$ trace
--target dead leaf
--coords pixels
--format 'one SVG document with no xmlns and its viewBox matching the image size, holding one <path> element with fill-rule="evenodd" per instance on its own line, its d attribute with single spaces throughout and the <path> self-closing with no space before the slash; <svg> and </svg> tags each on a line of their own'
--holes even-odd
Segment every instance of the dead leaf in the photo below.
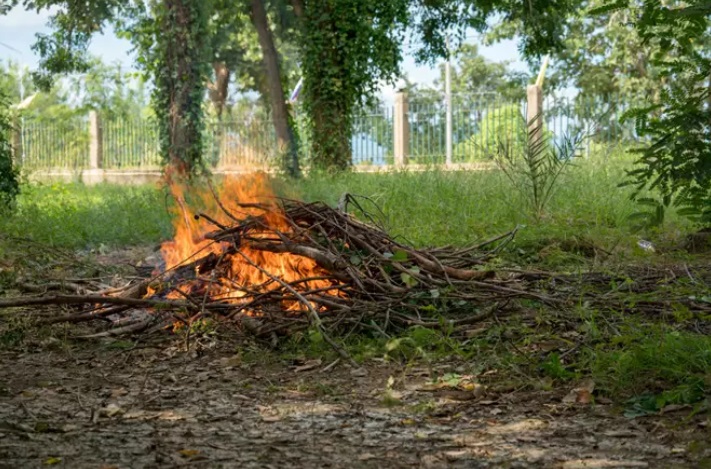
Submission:
<svg viewBox="0 0 711 469">
<path fill-rule="evenodd" d="M 581 382 L 579 386 L 573 389 L 563 398 L 562 402 L 565 404 L 584 404 L 582 405 L 590 404 L 593 400 L 593 392 L 596 384 L 590 379 L 586 379 Z"/>
<path fill-rule="evenodd" d="M 357 377 L 363 377 L 367 376 L 368 373 L 366 369 L 362 367 L 358 368 L 356 368 L 351 370 L 351 375 Z"/>
<path fill-rule="evenodd" d="M 58 464 L 62 462 L 62 458 L 58 457 L 49 457 L 42 463 L 45 465 L 53 465 Z"/>
<path fill-rule="evenodd" d="M 114 398 L 115 398 L 127 395 L 129 392 L 124 388 L 118 388 L 111 391 L 111 397 Z"/>
<path fill-rule="evenodd" d="M 125 412 L 123 411 L 125 410 L 121 409 L 118 405 L 112 403 L 105 407 L 101 409 L 100 413 L 108 417 L 112 417 Z"/>
<path fill-rule="evenodd" d="M 183 449 L 178 452 L 184 457 L 189 458 L 194 458 L 200 455 L 202 451 L 191 449 Z"/>
<path fill-rule="evenodd" d="M 311 370 L 320 367 L 322 363 L 322 359 L 317 359 L 313 360 L 310 360 L 303 364 L 294 368 L 294 372 L 298 373 Z"/>
</svg>

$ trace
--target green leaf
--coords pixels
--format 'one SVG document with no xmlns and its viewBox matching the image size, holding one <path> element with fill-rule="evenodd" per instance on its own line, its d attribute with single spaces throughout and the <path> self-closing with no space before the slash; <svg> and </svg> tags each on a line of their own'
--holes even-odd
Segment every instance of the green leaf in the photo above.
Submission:
<svg viewBox="0 0 711 469">
<path fill-rule="evenodd" d="M 406 251 L 402 250 L 396 250 L 390 259 L 391 261 L 396 262 L 404 262 L 408 260 L 408 255 Z"/>
<path fill-rule="evenodd" d="M 409 274 L 407 273 L 401 273 L 400 277 L 402 281 L 407 287 L 411 288 L 415 287 L 418 283 L 418 281 Z"/>
</svg>

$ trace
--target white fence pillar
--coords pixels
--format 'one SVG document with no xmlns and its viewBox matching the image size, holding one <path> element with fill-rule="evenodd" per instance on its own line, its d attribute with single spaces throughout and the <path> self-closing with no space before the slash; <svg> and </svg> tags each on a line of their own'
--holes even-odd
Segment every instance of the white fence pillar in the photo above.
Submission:
<svg viewBox="0 0 711 469">
<path fill-rule="evenodd" d="M 103 167 L 103 145 L 101 120 L 99 114 L 95 111 L 90 111 L 89 116 L 89 134 L 90 138 L 89 153 L 89 169 L 99 169 Z"/>
<path fill-rule="evenodd" d="M 543 97 L 542 88 L 537 85 L 529 85 L 527 88 L 527 120 L 528 132 L 534 142 L 540 141 L 543 136 Z"/>
<path fill-rule="evenodd" d="M 407 93 L 403 92 L 399 92 L 395 95 L 393 123 L 394 140 L 394 161 L 396 166 L 402 166 L 406 164 L 409 150 L 409 129 L 408 112 L 409 110 Z"/>
</svg>

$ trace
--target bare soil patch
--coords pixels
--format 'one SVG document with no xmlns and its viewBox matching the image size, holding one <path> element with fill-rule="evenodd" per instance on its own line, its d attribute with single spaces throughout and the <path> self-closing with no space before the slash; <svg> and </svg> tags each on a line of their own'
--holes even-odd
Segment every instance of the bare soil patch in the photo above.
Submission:
<svg viewBox="0 0 711 469">
<path fill-rule="evenodd" d="M 631 420 L 624 417 L 610 404 L 581 405 L 562 403 L 566 392 L 498 392 L 466 393 L 428 387 L 431 372 L 454 370 L 462 364 L 444 363 L 424 368 L 375 362 L 357 371 L 340 364 L 326 371 L 312 363 L 248 363 L 225 344 L 200 354 L 180 352 L 169 344 L 146 344 L 127 350 L 117 350 L 106 343 L 79 348 L 0 353 L 0 467 L 144 468 L 181 467 L 526 467 L 588 468 L 629 467 L 706 467 L 711 456 L 708 416 L 687 417 L 688 409 L 665 415 Z"/>
</svg>

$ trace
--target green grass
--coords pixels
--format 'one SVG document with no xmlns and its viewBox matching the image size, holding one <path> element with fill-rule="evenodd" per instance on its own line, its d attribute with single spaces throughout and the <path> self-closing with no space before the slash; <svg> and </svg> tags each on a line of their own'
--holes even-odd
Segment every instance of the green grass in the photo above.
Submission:
<svg viewBox="0 0 711 469">
<path fill-rule="evenodd" d="M 633 335 L 626 336 L 632 339 L 622 346 L 610 344 L 591 354 L 590 372 L 598 386 L 611 396 L 618 399 L 627 399 L 628 404 L 627 413 L 631 416 L 655 412 L 670 404 L 692 404 L 700 401 L 706 396 L 711 395 L 711 337 L 703 334 L 674 330 L 668 327 L 655 326 L 641 328 Z"/>
<path fill-rule="evenodd" d="M 617 187 L 623 179 L 624 162 L 593 160 L 577 162 L 563 178 L 543 220 L 536 223 L 526 211 L 523 196 L 512 189 L 508 181 L 497 171 L 447 172 L 435 169 L 424 172 L 399 172 L 387 174 L 349 173 L 335 176 L 315 175 L 299 181 L 276 179 L 274 183 L 278 194 L 312 201 L 322 200 L 335 205 L 343 192 L 367 196 L 383 209 L 390 232 L 420 246 L 451 244 L 466 245 L 506 232 L 517 226 L 522 227 L 509 251 L 531 262 L 557 264 L 577 255 L 575 247 L 591 243 L 608 250 L 620 245 L 633 247 L 639 237 L 628 217 L 638 209 L 629 201 L 630 189 Z M 172 232 L 165 193 L 153 185 L 138 186 L 63 184 L 24 184 L 15 214 L 4 216 L 0 221 L 0 232 L 12 236 L 29 238 L 52 246 L 83 249 L 100 246 L 115 247 L 159 242 L 170 237 Z M 663 229 L 643 236 L 658 242 L 674 242 L 691 229 L 690 224 L 672 213 Z"/>
<path fill-rule="evenodd" d="M 447 172 L 435 169 L 427 172 L 400 172 L 389 174 L 351 174 L 309 177 L 301 181 L 276 181 L 277 190 L 284 195 L 311 201 L 319 199 L 335 205 L 343 192 L 368 196 L 383 209 L 390 232 L 420 246 L 451 244 L 466 245 L 506 232 L 517 226 L 522 226 L 509 252 L 527 263 L 548 264 L 552 267 L 567 263 L 591 245 L 610 251 L 620 246 L 633 255 L 645 255 L 635 247 L 640 237 L 667 245 L 674 245 L 693 228 L 689 222 L 670 212 L 663 229 L 639 232 L 629 217 L 639 209 L 629 199 L 632 189 L 617 187 L 624 179 L 624 169 L 630 167 L 626 161 L 592 159 L 579 161 L 562 177 L 545 217 L 539 222 L 534 221 L 526 209 L 525 200 L 498 171 L 460 172 Z"/>
<path fill-rule="evenodd" d="M 76 183 L 70 184 L 24 184 L 14 213 L 3 216 L 0 220 L 0 233 L 12 237 L 28 238 L 50 246 L 78 249 L 84 249 L 102 246 L 111 247 L 156 243 L 170 236 L 172 230 L 169 216 L 165 207 L 165 198 L 159 190 L 152 186 L 123 186 L 103 184 L 91 186 Z"/>
</svg>

